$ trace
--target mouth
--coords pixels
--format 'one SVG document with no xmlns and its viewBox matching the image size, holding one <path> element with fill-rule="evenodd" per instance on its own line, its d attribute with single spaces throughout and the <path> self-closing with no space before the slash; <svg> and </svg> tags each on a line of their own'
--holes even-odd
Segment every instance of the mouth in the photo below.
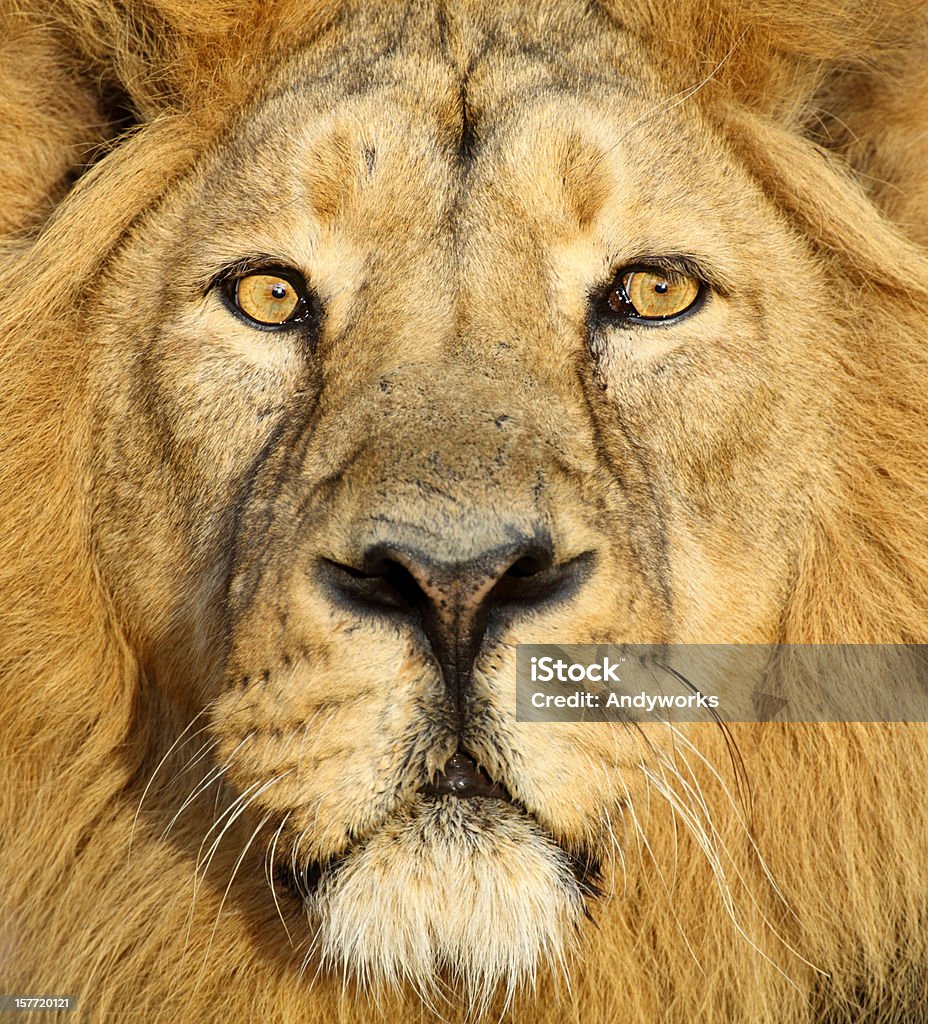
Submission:
<svg viewBox="0 0 928 1024">
<path fill-rule="evenodd" d="M 421 801 L 409 808 L 418 819 L 430 818 L 440 823 L 446 840 L 464 839 L 469 830 L 492 830 L 502 822 L 516 820 L 528 821 L 537 829 L 541 829 L 560 851 L 580 892 L 588 898 L 602 897 L 600 860 L 588 849 L 566 845 L 547 829 L 543 829 L 532 813 L 519 801 L 515 799 L 505 785 L 493 779 L 472 755 L 459 749 L 449 758 L 441 772 L 423 784 L 418 791 Z M 305 904 L 314 900 L 323 883 L 334 883 L 342 870 L 364 846 L 363 839 L 339 854 L 322 860 L 312 860 L 302 865 L 292 862 L 278 865 L 274 877 L 280 886 Z"/>
<path fill-rule="evenodd" d="M 503 785 L 491 779 L 487 772 L 468 754 L 458 749 L 450 758 L 441 772 L 421 788 L 420 792 L 428 798 L 452 797 L 459 799 L 471 799 L 479 797 L 500 799 L 516 806 L 516 803 Z"/>
</svg>

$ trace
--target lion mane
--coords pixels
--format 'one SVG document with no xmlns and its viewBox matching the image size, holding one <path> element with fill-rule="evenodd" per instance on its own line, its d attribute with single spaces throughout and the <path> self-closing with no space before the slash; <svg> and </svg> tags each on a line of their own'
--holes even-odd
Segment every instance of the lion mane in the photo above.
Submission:
<svg viewBox="0 0 928 1024">
<path fill-rule="evenodd" d="M 496 843 L 524 843 L 524 871 L 510 884 L 459 867 L 452 849 L 439 871 L 460 872 L 458 907 L 434 906 L 410 865 L 408 887 L 329 892 L 327 932 L 309 933 L 299 904 L 274 888 L 270 803 L 238 817 L 250 776 L 233 777 L 224 819 L 212 784 L 240 734 L 209 732 L 243 712 L 209 690 L 212 667 L 172 642 L 187 626 L 156 617 L 171 570 L 141 573 L 169 531 L 134 498 L 147 458 L 111 411 L 133 400 L 112 343 L 114 301 L 141 302 L 145 276 L 109 277 L 127 246 L 143 251 L 149 219 L 197 180 L 195 170 L 272 80 L 297 90 L 301 80 L 273 78 L 301 48 L 330 57 L 354 31 L 407 11 L 439 25 L 441 38 L 513 5 L 272 0 L 262 4 L 3 0 L 0 10 L 0 323 L 2 327 L 0 677 L 2 714 L 0 985 L 7 993 L 76 995 L 79 1020 L 308 1022 L 496 1018 L 533 1021 L 795 1024 L 918 1021 L 928 1005 L 928 836 L 924 780 L 928 735 L 922 723 L 761 723 L 693 728 L 689 759 L 664 753 L 650 767 L 611 827 L 612 871 L 569 891 L 552 881 L 549 907 L 531 886 L 564 866 L 540 831 L 500 833 Z M 825 321 L 817 338 L 827 404 L 818 422 L 820 449 L 801 452 L 803 533 L 776 601 L 776 636 L 760 635 L 732 617 L 732 636 L 694 629 L 688 640 L 916 644 L 928 641 L 928 153 L 923 126 L 928 106 L 926 13 L 910 1 L 681 0 L 677 3 L 546 0 L 510 17 L 546 25 L 548 45 L 571 17 L 621 33 L 633 67 L 645 59 L 670 107 L 713 131 L 701 161 L 722 153 L 742 170 L 813 277 Z M 336 135 L 314 180 L 320 217 L 337 217 L 348 142 Z M 600 200 L 593 171 L 575 189 L 580 223 Z M 809 322 L 813 299 L 783 296 L 782 322 Z M 525 918 L 535 924 L 523 954 L 506 944 Z M 146 545 L 135 552 L 116 507 L 127 509 Z M 420 951 L 419 940 L 447 927 L 439 953 Z M 234 665 L 245 664 L 251 648 L 226 636 Z M 157 443 L 164 408 L 138 427 Z M 323 865 L 341 849 L 335 837 L 314 850 Z M 742 179 L 721 182 L 711 201 L 723 204 Z M 433 74 L 426 59 L 399 65 L 403 74 Z M 231 586 L 261 592 L 245 565 Z M 230 436 L 212 455 L 220 464 L 238 442 Z M 777 562 L 776 546 L 765 537 L 762 564 Z M 154 304 L 139 331 L 160 330 Z M 99 497 L 103 479 L 122 502 Z M 706 489 L 722 485 L 702 466 Z M 413 231 L 399 210 L 396 232 Z"/>
</svg>

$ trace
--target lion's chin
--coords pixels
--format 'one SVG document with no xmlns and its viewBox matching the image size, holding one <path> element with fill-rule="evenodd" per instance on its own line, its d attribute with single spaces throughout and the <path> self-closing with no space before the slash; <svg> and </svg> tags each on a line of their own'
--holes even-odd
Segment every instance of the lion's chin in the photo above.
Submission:
<svg viewBox="0 0 928 1024">
<path fill-rule="evenodd" d="M 501 986 L 508 999 L 522 981 L 533 979 L 540 965 L 564 968 L 567 953 L 585 911 L 584 895 L 592 889 L 576 862 L 533 819 L 503 800 L 446 798 L 424 802 L 391 821 L 333 865 L 322 871 L 305 903 L 316 932 L 315 945 L 323 968 L 334 968 L 368 988 L 411 983 L 426 999 L 440 998 L 442 982 L 462 992 L 476 1010 L 484 1006 Z"/>
</svg>

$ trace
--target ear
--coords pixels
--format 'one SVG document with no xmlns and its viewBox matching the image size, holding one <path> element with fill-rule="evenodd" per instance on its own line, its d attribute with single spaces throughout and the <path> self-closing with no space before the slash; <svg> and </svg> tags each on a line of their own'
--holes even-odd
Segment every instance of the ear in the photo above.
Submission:
<svg viewBox="0 0 928 1024">
<path fill-rule="evenodd" d="M 810 134 L 824 147 L 841 156 L 857 174 L 858 179 L 879 208 L 910 238 L 924 246 L 928 245 L 928 73 L 928 31 L 913 31 L 909 44 L 894 55 L 855 74 L 833 73 L 816 95 L 817 123 L 810 125 Z M 920 30 L 917 20 L 913 19 L 912 30 Z"/>
<path fill-rule="evenodd" d="M 117 87 L 127 95 L 142 121 L 149 121 L 162 112 L 175 112 L 248 97 L 285 52 L 300 48 L 341 14 L 342 0 L 156 0 L 59 0 L 53 5 L 55 25 L 68 40 L 92 75 Z M 49 8 L 48 0 L 20 0 L 20 4 L 40 10 Z"/>
<path fill-rule="evenodd" d="M 645 43 L 673 90 L 711 112 L 736 109 L 767 124 L 803 137 L 836 155 L 845 168 L 855 175 L 876 205 L 912 238 L 928 243 L 928 108 L 928 4 L 910 0 L 680 0 L 605 0 L 615 19 Z"/>
<path fill-rule="evenodd" d="M 184 0 L 15 0 L 0 11 L 0 238 L 38 229 L 84 171 L 128 130 L 163 116 L 193 114 L 203 127 L 220 122 L 228 106 L 251 96 L 278 56 L 321 31 L 338 12 L 341 0 L 201 0 L 195 3 Z"/>
<path fill-rule="evenodd" d="M 784 122 L 803 116 L 810 100 L 835 73 L 879 73 L 901 53 L 923 46 L 928 38 L 928 16 L 920 3 L 909 0 L 678 0 L 672 4 L 655 0 L 605 0 L 617 21 L 652 48 L 663 73 L 681 90 L 712 84 L 716 96 L 724 92 L 759 113 L 766 113 Z"/>
<path fill-rule="evenodd" d="M 42 223 L 110 133 L 100 96 L 81 76 L 63 40 L 47 28 L 17 13 L 0 13 L 0 139 L 0 237 L 27 233 Z"/>
</svg>

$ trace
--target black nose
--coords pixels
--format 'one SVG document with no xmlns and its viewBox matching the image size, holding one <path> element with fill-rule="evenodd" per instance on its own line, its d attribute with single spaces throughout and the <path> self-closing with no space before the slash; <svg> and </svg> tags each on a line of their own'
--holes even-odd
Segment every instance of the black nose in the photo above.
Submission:
<svg viewBox="0 0 928 1024">
<path fill-rule="evenodd" d="M 380 540 L 366 548 L 356 564 L 322 560 L 322 577 L 333 596 L 359 610 L 400 618 L 420 628 L 440 665 L 446 685 L 458 709 L 489 623 L 495 618 L 538 609 L 544 603 L 563 598 L 573 590 L 589 556 L 582 555 L 558 565 L 549 536 L 541 531 L 460 561 L 441 559 L 407 545 Z"/>
</svg>

